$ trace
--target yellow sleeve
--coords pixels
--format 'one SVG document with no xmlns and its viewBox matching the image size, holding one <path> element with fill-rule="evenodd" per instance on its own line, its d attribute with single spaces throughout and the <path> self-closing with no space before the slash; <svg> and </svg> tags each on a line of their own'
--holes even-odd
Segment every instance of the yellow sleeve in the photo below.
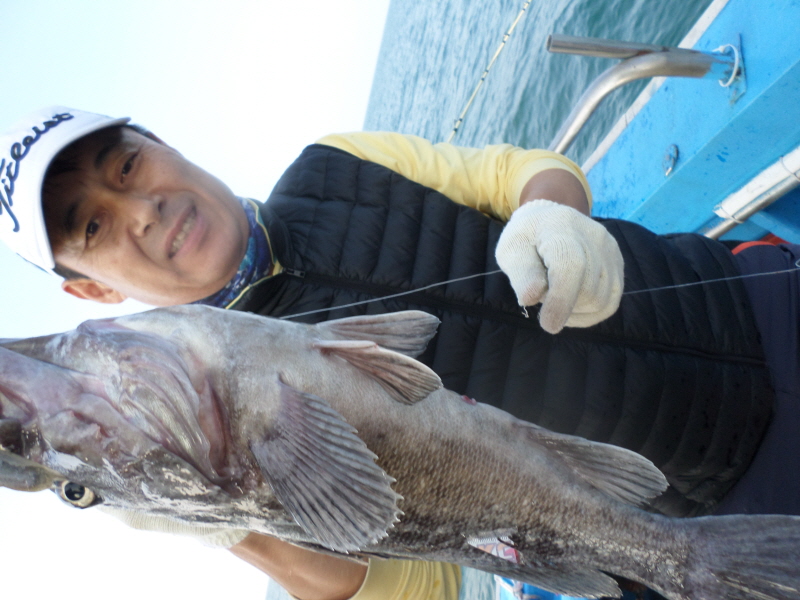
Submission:
<svg viewBox="0 0 800 600">
<path fill-rule="evenodd" d="M 360 589 L 350 600 L 458 600 L 461 582 L 461 569 L 456 565 L 438 562 L 374 559 L 370 559 L 366 578 Z"/>
<path fill-rule="evenodd" d="M 505 221 L 518 206 L 522 189 L 532 176 L 549 169 L 564 169 L 575 175 L 582 182 L 591 208 L 591 192 L 585 176 L 576 164 L 560 154 L 544 150 L 526 150 L 506 144 L 488 146 L 483 149 L 460 147 L 444 143 L 434 144 L 420 137 L 387 132 L 360 132 L 322 137 L 317 143 L 338 148 L 366 160 L 380 164 L 416 182 L 439 191 L 455 202 L 466 205 Z"/>
</svg>

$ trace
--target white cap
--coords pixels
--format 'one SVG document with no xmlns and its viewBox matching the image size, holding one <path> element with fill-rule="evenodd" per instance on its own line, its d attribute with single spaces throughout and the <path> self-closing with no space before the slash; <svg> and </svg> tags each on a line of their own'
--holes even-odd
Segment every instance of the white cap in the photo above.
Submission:
<svg viewBox="0 0 800 600">
<path fill-rule="evenodd" d="M 16 253 L 30 262 L 49 272 L 56 266 L 45 228 L 42 207 L 42 184 L 49 164 L 61 150 L 74 141 L 88 134 L 103 128 L 127 123 L 129 118 L 115 118 L 54 105 L 27 116 L 0 137 L 0 239 Z"/>
</svg>

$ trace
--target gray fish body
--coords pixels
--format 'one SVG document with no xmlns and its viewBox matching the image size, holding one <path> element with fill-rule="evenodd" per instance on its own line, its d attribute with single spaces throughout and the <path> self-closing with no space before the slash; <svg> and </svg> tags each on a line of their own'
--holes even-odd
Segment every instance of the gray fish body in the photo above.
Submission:
<svg viewBox="0 0 800 600">
<path fill-rule="evenodd" d="M 175 307 L 108 321 L 91 322 L 72 332 L 44 338 L 6 342 L 0 349 L 0 397 L 3 422 L 22 424 L 15 449 L 0 436 L 0 483 L 18 479 L 17 489 L 41 489 L 43 481 L 70 480 L 93 490 L 106 505 L 191 521 L 254 530 L 311 547 L 360 556 L 402 557 L 453 562 L 526 580 L 559 593 L 583 597 L 619 596 L 619 589 L 607 573 L 639 581 L 672 598 L 799 598 L 800 519 L 792 517 L 715 517 L 675 521 L 634 507 L 665 489 L 664 477 L 647 460 L 627 450 L 549 432 L 442 388 L 434 373 L 406 355 L 417 355 L 435 331 L 436 319 L 419 312 L 342 320 L 311 326 L 202 307 Z M 502 539 L 519 550 L 520 565 L 478 550 L 474 539 Z M 31 478 L 38 464 L 45 470 Z"/>
</svg>

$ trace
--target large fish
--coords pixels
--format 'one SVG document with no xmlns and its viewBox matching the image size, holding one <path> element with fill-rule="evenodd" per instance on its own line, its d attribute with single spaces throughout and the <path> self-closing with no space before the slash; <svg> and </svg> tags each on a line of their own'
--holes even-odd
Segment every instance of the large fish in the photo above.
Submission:
<svg viewBox="0 0 800 600">
<path fill-rule="evenodd" d="M 649 461 L 630 451 L 548 431 L 442 388 L 438 375 L 414 359 L 435 333 L 438 320 L 420 311 L 344 319 L 312 326 L 203 307 L 175 307 L 111 320 L 91 321 L 66 334 L 0 343 L 0 485 L 30 491 L 53 488 L 68 502 L 85 508 L 99 503 L 189 521 L 254 530 L 312 548 L 355 556 L 401 557 L 452 562 L 514 577 L 563 594 L 586 597 L 620 596 L 618 585 L 609 574 L 638 581 L 673 599 L 800 599 L 800 518 L 784 516 L 732 516 L 676 520 L 635 507 L 666 488 L 664 477 Z M 476 539 L 501 539 L 518 550 L 519 563 L 477 549 Z"/>
</svg>

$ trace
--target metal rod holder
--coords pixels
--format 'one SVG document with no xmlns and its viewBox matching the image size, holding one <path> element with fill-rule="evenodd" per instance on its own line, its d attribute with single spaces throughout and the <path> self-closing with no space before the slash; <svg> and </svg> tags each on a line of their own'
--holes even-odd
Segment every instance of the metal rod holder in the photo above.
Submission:
<svg viewBox="0 0 800 600">
<path fill-rule="evenodd" d="M 556 134 L 548 149 L 562 154 L 567 150 L 598 105 L 609 93 L 626 84 L 641 79 L 659 76 L 670 76 L 700 78 L 710 77 L 724 82 L 733 80 L 741 69 L 737 53 L 706 52 L 663 46 L 552 34 L 547 41 L 547 48 L 550 52 L 576 54 L 599 57 L 624 59 L 620 63 L 606 70 L 586 90 Z"/>
</svg>

